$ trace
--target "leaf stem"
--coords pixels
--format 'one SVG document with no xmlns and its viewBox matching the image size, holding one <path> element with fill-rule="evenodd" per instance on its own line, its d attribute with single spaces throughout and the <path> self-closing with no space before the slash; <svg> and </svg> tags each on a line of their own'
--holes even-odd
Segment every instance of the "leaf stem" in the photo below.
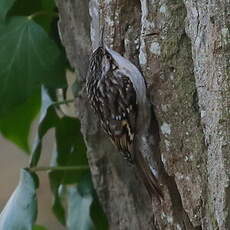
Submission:
<svg viewBox="0 0 230 230">
<path fill-rule="evenodd" d="M 58 13 L 50 11 L 46 11 L 42 10 L 44 11 L 38 11 L 28 16 L 27 15 L 28 20 L 31 20 L 36 17 L 42 15 L 50 15 L 57 16 L 58 18 Z"/>
<path fill-rule="evenodd" d="M 89 168 L 90 167 L 86 165 L 83 165 L 79 166 L 59 166 L 53 167 L 51 166 L 47 166 L 33 167 L 27 169 L 32 172 L 45 171 L 58 171 L 73 170 L 88 170 Z"/>
</svg>

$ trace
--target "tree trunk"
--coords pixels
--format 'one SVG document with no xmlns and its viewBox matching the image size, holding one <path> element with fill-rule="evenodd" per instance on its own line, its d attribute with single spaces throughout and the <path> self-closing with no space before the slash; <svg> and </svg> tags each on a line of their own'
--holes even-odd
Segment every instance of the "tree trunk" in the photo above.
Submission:
<svg viewBox="0 0 230 230">
<path fill-rule="evenodd" d="M 59 29 L 70 63 L 76 70 L 78 84 L 84 88 L 84 84 L 90 52 L 97 47 L 100 29 L 105 24 L 105 43 L 112 48 L 133 62 L 142 72 L 147 82 L 149 95 L 155 115 L 152 120 L 148 135 L 149 141 L 154 138 L 155 142 L 147 153 L 154 161 L 159 172 L 159 176 L 165 196 L 164 202 L 160 206 L 156 201 L 152 204 L 141 180 L 121 157 L 99 126 L 97 119 L 89 107 L 84 90 L 77 97 L 76 107 L 78 116 L 81 120 L 83 133 L 88 147 L 88 156 L 95 187 L 109 220 L 110 228 L 116 230 L 130 229 L 134 230 L 163 229 L 219 229 L 224 230 L 230 229 L 230 195 L 229 114 L 228 108 L 229 92 L 228 66 L 229 56 L 229 34 L 227 17 L 229 2 L 221 0 L 206 1 L 202 0 L 177 0 L 173 1 L 151 0 L 57 0 L 57 4 L 60 14 Z"/>
</svg>

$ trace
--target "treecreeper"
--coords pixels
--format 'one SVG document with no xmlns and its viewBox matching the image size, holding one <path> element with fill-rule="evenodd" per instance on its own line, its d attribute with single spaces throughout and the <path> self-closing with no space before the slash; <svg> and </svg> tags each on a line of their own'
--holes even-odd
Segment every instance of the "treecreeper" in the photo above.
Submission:
<svg viewBox="0 0 230 230">
<path fill-rule="evenodd" d="M 128 60 L 115 51 L 107 47 L 104 43 L 104 29 L 102 30 L 98 48 L 93 52 L 90 58 L 88 71 L 86 78 L 86 87 L 88 99 L 100 122 L 105 132 L 117 148 L 126 161 L 136 167 L 140 177 L 144 184 L 151 198 L 156 197 L 160 202 L 163 198 L 163 194 L 159 185 L 156 170 L 152 168 L 147 162 L 140 147 L 144 145 L 147 140 L 145 137 L 145 133 L 148 128 L 150 112 L 145 79 L 137 67 Z"/>
</svg>

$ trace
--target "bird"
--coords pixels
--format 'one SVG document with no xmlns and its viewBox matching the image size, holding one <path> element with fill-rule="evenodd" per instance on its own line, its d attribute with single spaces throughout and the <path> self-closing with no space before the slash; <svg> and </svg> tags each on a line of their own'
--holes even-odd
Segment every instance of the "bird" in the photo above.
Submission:
<svg viewBox="0 0 230 230">
<path fill-rule="evenodd" d="M 155 196 L 160 202 L 163 198 L 163 194 L 159 185 L 158 179 L 156 178 L 141 151 L 135 149 L 135 142 L 138 137 L 138 118 L 142 115 L 142 111 L 146 105 L 147 98 L 146 93 L 147 90 L 145 80 L 138 68 L 127 59 L 119 54 L 119 53 L 107 47 L 104 43 L 104 30 L 103 28 L 98 47 L 93 52 L 90 57 L 88 71 L 86 77 L 86 89 L 89 102 L 100 122 L 103 129 L 113 143 L 117 148 L 125 160 L 130 164 L 135 166 L 140 176 L 144 183 L 151 198 Z"/>
</svg>

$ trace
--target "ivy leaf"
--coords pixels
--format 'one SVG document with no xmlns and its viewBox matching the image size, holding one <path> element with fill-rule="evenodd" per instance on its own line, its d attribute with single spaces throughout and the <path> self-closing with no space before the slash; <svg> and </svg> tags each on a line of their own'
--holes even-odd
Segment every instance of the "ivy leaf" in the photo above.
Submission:
<svg viewBox="0 0 230 230">
<path fill-rule="evenodd" d="M 42 94 L 41 92 L 42 100 L 42 104 L 40 112 L 40 116 L 38 129 L 38 133 L 35 141 L 34 144 L 31 160 L 30 164 L 30 168 L 36 166 L 40 158 L 41 151 L 42 145 L 42 139 L 49 129 L 56 126 L 58 124 L 59 118 L 57 114 L 56 113 L 55 109 L 52 105 L 54 104 L 54 102 L 50 96 L 47 89 L 44 87 L 42 87 Z"/>
<path fill-rule="evenodd" d="M 30 15 L 34 13 L 42 10 L 41 1 L 41 0 L 32 1 L 30 0 L 16 0 L 16 1 L 13 6 L 10 10 L 9 12 L 9 16 L 26 16 Z"/>
<path fill-rule="evenodd" d="M 63 56 L 55 43 L 50 39 L 45 31 L 37 24 L 25 17 L 12 17 L 5 23 L 0 23 L 0 40 L 1 44 L 5 44 L 0 48 L 0 100 L 5 102 L 0 106 L 0 115 L 8 113 L 16 106 L 25 102 L 27 98 L 33 95 L 34 91 L 40 88 L 42 83 L 45 87 L 58 88 L 66 87 L 65 70 L 65 62 Z"/>
<path fill-rule="evenodd" d="M 69 117 L 63 117 L 56 128 L 57 155 L 56 161 L 58 166 L 87 166 L 88 164 L 86 153 L 86 149 L 83 137 L 80 130 L 80 122 L 78 119 Z M 69 170 L 63 172 L 62 180 L 62 184 L 70 184 L 77 183 L 82 176 L 87 172 L 83 169 L 84 170 Z"/>
<path fill-rule="evenodd" d="M 41 0 L 41 2 L 43 9 L 48 10 L 53 10 L 55 8 L 55 4 L 54 0 Z"/>
<path fill-rule="evenodd" d="M 40 16 L 34 18 L 36 22 L 40 25 L 51 35 L 52 35 L 52 29 L 55 28 L 55 30 L 59 30 L 57 28 L 58 14 L 56 10 L 55 12 L 55 4 L 54 0 L 41 0 L 41 3 L 43 15 L 41 12 Z M 54 38 L 56 41 L 55 37 Z"/>
<path fill-rule="evenodd" d="M 89 176 L 86 176 L 78 186 L 72 186 L 68 187 L 68 214 L 67 225 L 69 230 L 76 230 L 74 229 L 83 230 L 91 230 L 95 229 L 93 222 L 90 216 L 90 207 L 93 201 L 92 190 L 92 186 L 91 181 Z"/>
<path fill-rule="evenodd" d="M 61 172 L 57 172 L 53 171 L 49 173 L 49 178 L 51 190 L 53 194 L 53 201 L 52 210 L 55 215 L 61 224 L 65 225 L 66 223 L 66 218 L 65 209 L 62 203 L 62 195 L 60 192 L 62 178 L 62 174 Z"/>
<path fill-rule="evenodd" d="M 55 171 L 50 172 L 49 175 L 51 189 L 54 195 L 53 210 L 54 213 L 60 222 L 65 226 L 66 219 L 65 214 L 65 210 L 62 204 L 62 199 L 59 191 L 63 184 L 71 184 L 78 183 L 82 177 L 88 172 L 88 163 L 86 155 L 86 149 L 83 138 L 80 131 L 80 123 L 77 119 L 69 117 L 63 117 L 59 122 L 57 126 L 55 131 L 56 137 L 56 142 L 57 148 L 54 152 L 55 156 L 53 158 L 54 162 L 54 166 L 59 167 L 57 166 L 74 167 L 78 168 L 78 169 Z"/>
<path fill-rule="evenodd" d="M 34 227 L 33 225 L 33 230 L 46 230 L 48 229 L 44 227 L 39 225 L 35 225 Z"/>
<path fill-rule="evenodd" d="M 15 0 L 1 0 L 0 3 L 0 19 L 3 20 L 4 20 L 7 14 L 7 13 L 12 6 L 14 4 Z"/>
<path fill-rule="evenodd" d="M 108 224 L 107 219 L 102 209 L 96 196 L 95 189 L 94 191 L 90 173 L 87 173 L 82 179 L 78 185 L 74 186 L 68 186 L 67 189 L 68 192 L 67 195 L 68 213 L 67 224 L 69 230 L 76 230 L 74 229 L 83 230 L 108 230 Z"/>
<path fill-rule="evenodd" d="M 108 230 L 109 228 L 108 221 L 106 216 L 102 208 L 95 191 L 94 192 L 94 199 L 91 205 L 90 214 L 96 228 L 96 229 L 101 230 Z"/>
<path fill-rule="evenodd" d="M 28 98 L 28 99 L 25 103 L 14 108 L 13 109 L 9 115 L 0 117 L 0 130 L 3 136 L 13 142 L 21 148 L 26 152 L 29 153 L 30 151 L 28 140 L 31 125 L 40 108 L 40 91 L 37 91 L 32 97 Z"/>
<path fill-rule="evenodd" d="M 34 223 L 36 219 L 37 213 L 37 198 L 36 193 L 37 183 L 37 179 L 35 174 L 31 173 L 25 169 L 22 169 L 20 175 L 20 180 L 18 185 L 15 191 L 14 191 L 0 215 L 0 229 L 15 230 L 15 229 L 20 230 L 31 230 Z"/>
<path fill-rule="evenodd" d="M 34 18 L 32 19 L 37 23 L 42 26 L 45 31 L 50 32 L 50 29 L 54 18 L 58 18 L 58 13 L 54 12 L 55 6 L 54 0 L 38 0 L 34 1 L 28 0 L 17 0 L 14 5 L 11 9 L 9 13 L 9 16 L 26 16 L 30 15 Z"/>
</svg>

